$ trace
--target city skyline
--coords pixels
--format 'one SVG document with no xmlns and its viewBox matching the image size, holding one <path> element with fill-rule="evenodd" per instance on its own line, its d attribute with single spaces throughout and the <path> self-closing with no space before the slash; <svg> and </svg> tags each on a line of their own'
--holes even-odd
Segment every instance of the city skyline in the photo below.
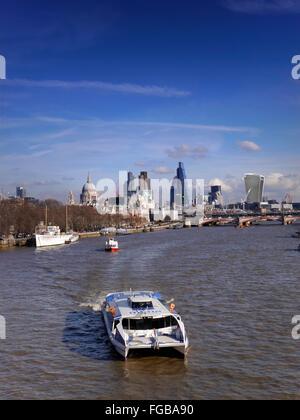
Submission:
<svg viewBox="0 0 300 420">
<path fill-rule="evenodd" d="M 67 198 L 62 200 L 62 204 L 64 203 L 72 205 L 76 204 L 95 207 L 103 204 L 105 200 L 113 200 L 124 199 L 124 203 L 129 203 L 130 199 L 139 192 L 147 192 L 148 196 L 152 201 L 155 207 L 167 207 L 170 209 L 180 206 L 195 206 L 197 193 L 201 183 L 202 200 L 208 205 L 215 207 L 223 208 L 234 205 L 259 205 L 287 203 L 298 205 L 289 192 L 278 201 L 275 197 L 266 195 L 264 189 L 265 179 L 264 175 L 249 173 L 244 174 L 242 179 L 244 184 L 245 194 L 244 198 L 236 202 L 231 202 L 223 196 L 222 185 L 217 183 L 206 185 L 203 179 L 193 179 L 186 176 L 185 168 L 183 162 L 178 162 L 178 166 L 174 177 L 168 178 L 149 178 L 146 170 L 136 174 L 131 171 L 119 171 L 118 180 L 107 178 L 98 180 L 95 186 L 89 170 L 87 180 L 84 184 L 79 195 L 79 200 L 75 198 L 72 190 L 68 191 Z M 41 197 L 32 197 L 23 186 L 17 184 L 15 195 L 9 193 L 7 196 L 0 194 L 0 198 L 21 198 L 38 202 Z M 53 199 L 53 197 L 48 197 L 48 199 Z"/>
<path fill-rule="evenodd" d="M 71 189 L 77 202 L 88 170 L 95 181 L 108 177 L 116 180 L 118 170 L 147 171 L 150 178 L 172 178 L 178 161 L 183 161 L 191 178 L 204 178 L 207 187 L 220 184 L 226 201 L 237 202 L 245 197 L 243 175 L 248 172 L 265 174 L 265 195 L 280 200 L 289 192 L 295 201 L 300 201 L 299 134 L 300 82 L 291 78 L 291 58 L 300 51 L 297 35 L 298 7 L 291 5 L 288 9 L 279 1 L 276 7 L 266 7 L 264 2 L 256 2 L 256 8 L 239 1 L 214 1 L 203 5 L 190 1 L 183 7 L 179 1 L 142 5 L 135 2 L 104 2 L 87 1 L 84 11 L 78 1 L 71 9 L 65 1 L 57 6 L 46 0 L 43 11 L 31 0 L 21 5 L 12 0 L 2 6 L 3 26 L 0 36 L 1 52 L 7 62 L 6 80 L 0 80 L 0 191 L 14 193 L 17 184 L 24 186 L 30 195 L 43 199 L 51 197 L 64 201 Z"/>
</svg>

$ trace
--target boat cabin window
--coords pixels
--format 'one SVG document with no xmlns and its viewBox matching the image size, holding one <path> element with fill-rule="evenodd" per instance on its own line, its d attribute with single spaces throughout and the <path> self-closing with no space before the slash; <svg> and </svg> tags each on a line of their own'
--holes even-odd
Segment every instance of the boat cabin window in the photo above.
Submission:
<svg viewBox="0 0 300 420">
<path fill-rule="evenodd" d="M 166 316 L 168 317 L 158 318 L 150 318 L 146 317 L 139 319 L 132 319 L 124 318 L 122 321 L 122 325 L 124 329 L 133 330 L 149 330 L 165 328 L 173 326 L 177 326 L 177 320 L 172 316 Z"/>
<path fill-rule="evenodd" d="M 142 302 L 136 301 L 131 301 L 131 307 L 134 309 L 142 309 L 153 308 L 153 305 L 152 301 L 140 301 Z"/>
</svg>

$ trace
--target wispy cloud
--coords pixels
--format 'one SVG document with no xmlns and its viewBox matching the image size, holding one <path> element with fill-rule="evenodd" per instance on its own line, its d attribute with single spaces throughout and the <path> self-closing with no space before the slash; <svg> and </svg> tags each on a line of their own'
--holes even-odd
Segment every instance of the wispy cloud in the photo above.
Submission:
<svg viewBox="0 0 300 420">
<path fill-rule="evenodd" d="M 173 170 L 166 166 L 162 166 L 152 169 L 152 172 L 159 175 L 165 175 L 169 174 L 174 173 L 174 168 Z"/>
<path fill-rule="evenodd" d="M 48 149 L 50 150 L 45 150 L 36 152 L 29 154 L 7 154 L 1 155 L 0 153 L 0 160 L 3 161 L 13 161 L 11 162 L 18 161 L 28 161 L 33 158 L 33 159 L 40 158 L 50 153 L 52 153 L 53 150 L 52 150 Z"/>
<path fill-rule="evenodd" d="M 189 91 L 176 89 L 163 86 L 149 85 L 144 85 L 146 86 L 136 84 L 124 83 L 117 84 L 99 81 L 72 81 L 50 80 L 39 80 L 17 79 L 8 80 L 8 79 L 4 81 L 4 86 L 37 88 L 48 88 L 71 89 L 92 89 L 129 94 L 135 94 L 153 96 L 157 96 L 166 98 L 173 97 L 185 97 L 191 94 Z"/>
<path fill-rule="evenodd" d="M 279 13 L 300 13 L 300 0 L 223 0 L 223 5 L 227 8 L 235 12 L 238 12 L 252 14 Z"/>
<path fill-rule="evenodd" d="M 47 136 L 48 139 L 55 139 L 67 136 L 74 133 L 74 128 L 68 128 L 70 129 L 63 130 L 58 132 L 52 133 L 48 135 Z"/>
<path fill-rule="evenodd" d="M 237 142 L 237 144 L 240 149 L 244 151 L 251 152 L 257 152 L 262 150 L 260 146 L 252 141 L 241 141 Z"/>
<path fill-rule="evenodd" d="M 2 129 L 22 127 L 36 125 L 37 121 L 50 125 L 65 126 L 72 125 L 72 130 L 75 127 L 94 127 L 92 128 L 109 127 L 113 126 L 115 127 L 128 126 L 157 128 L 162 129 L 179 129 L 209 131 L 228 133 L 240 133 L 247 132 L 256 135 L 260 130 L 255 127 L 225 125 L 220 125 L 216 124 L 210 125 L 187 123 L 162 122 L 152 121 L 120 121 L 116 120 L 110 121 L 101 120 L 100 118 L 80 119 L 71 119 L 47 116 L 33 116 L 35 117 L 23 118 L 3 118 L 0 120 Z M 70 132 L 63 132 L 64 135 Z"/>
<path fill-rule="evenodd" d="M 188 158 L 196 159 L 200 159 L 205 157 L 208 151 L 205 147 L 201 145 L 196 147 L 190 146 L 186 144 L 182 144 L 181 146 L 176 146 L 172 149 L 169 149 L 166 151 L 169 157 L 177 159 Z"/>
<path fill-rule="evenodd" d="M 211 131 L 232 132 L 237 132 L 256 131 L 257 129 L 249 127 L 245 127 L 216 125 L 212 125 L 190 124 L 181 123 L 163 122 L 139 122 L 133 121 L 131 122 L 123 122 L 123 124 L 130 125 L 135 125 L 159 127 L 180 128 L 185 129 L 189 129 L 202 130 Z M 122 122 L 119 123 L 122 124 Z"/>
<path fill-rule="evenodd" d="M 104 121 L 96 118 L 87 120 L 69 120 L 61 118 L 41 117 L 37 117 L 42 121 L 52 123 L 50 122 L 63 124 L 66 123 L 74 123 L 79 125 L 110 126 L 139 126 L 156 128 L 183 129 L 194 130 L 228 132 L 256 132 L 259 130 L 254 127 L 222 125 L 210 125 L 187 123 L 162 122 L 150 121 Z"/>
<path fill-rule="evenodd" d="M 42 179 L 44 180 L 39 180 L 32 183 L 31 186 L 43 186 L 56 185 L 60 185 L 61 183 L 60 181 L 54 180 L 46 180 Z"/>
<path fill-rule="evenodd" d="M 148 164 L 144 161 L 137 161 L 139 162 L 135 162 L 135 166 L 142 167 L 148 166 L 146 165 Z"/>
</svg>

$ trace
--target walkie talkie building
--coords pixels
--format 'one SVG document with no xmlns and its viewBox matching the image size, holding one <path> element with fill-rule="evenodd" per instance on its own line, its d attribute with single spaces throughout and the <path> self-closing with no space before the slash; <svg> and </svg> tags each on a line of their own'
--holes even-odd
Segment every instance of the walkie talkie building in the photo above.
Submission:
<svg viewBox="0 0 300 420">
<path fill-rule="evenodd" d="M 246 203 L 250 204 L 257 203 L 261 203 L 263 198 L 263 194 L 265 178 L 264 176 L 256 174 L 245 174 L 244 177 L 246 192 Z"/>
</svg>

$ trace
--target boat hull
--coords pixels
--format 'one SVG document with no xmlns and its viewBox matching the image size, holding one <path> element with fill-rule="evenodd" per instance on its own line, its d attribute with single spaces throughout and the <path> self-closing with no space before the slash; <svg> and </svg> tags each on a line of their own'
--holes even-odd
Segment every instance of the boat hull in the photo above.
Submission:
<svg viewBox="0 0 300 420">
<path fill-rule="evenodd" d="M 60 235 L 42 235 L 36 234 L 35 237 L 36 247 L 43 247 L 56 246 L 63 245 L 69 243 L 74 243 L 78 241 L 80 236 L 72 234 Z"/>
<path fill-rule="evenodd" d="M 35 239 L 36 241 L 36 247 L 46 247 L 53 246 L 64 245 L 65 243 L 65 238 L 61 237 L 54 237 L 50 235 L 36 235 Z"/>
</svg>

